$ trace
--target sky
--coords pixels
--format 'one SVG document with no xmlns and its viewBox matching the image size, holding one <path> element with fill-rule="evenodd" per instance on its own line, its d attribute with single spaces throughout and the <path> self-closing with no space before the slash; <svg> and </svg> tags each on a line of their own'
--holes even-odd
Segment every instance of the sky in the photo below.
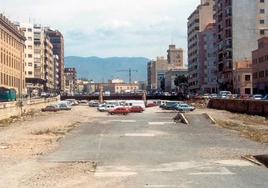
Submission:
<svg viewBox="0 0 268 188">
<path fill-rule="evenodd" d="M 201 0 L 0 0 L 0 12 L 13 21 L 37 23 L 59 30 L 63 33 L 65 41 L 65 56 L 89 56 L 110 57 L 117 56 L 140 57 L 154 58 L 158 56 L 166 56 L 166 51 L 170 43 L 175 44 L 186 51 L 187 45 L 187 18 Z"/>
</svg>

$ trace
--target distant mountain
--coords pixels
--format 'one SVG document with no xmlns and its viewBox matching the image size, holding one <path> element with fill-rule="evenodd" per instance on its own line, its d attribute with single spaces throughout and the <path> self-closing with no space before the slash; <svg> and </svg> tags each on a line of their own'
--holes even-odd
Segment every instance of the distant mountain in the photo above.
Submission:
<svg viewBox="0 0 268 188">
<path fill-rule="evenodd" d="M 85 78 L 94 80 L 95 82 L 99 82 L 106 81 L 110 79 L 118 78 L 128 81 L 128 72 L 118 72 L 122 70 L 127 70 L 130 68 L 139 72 L 132 72 L 132 81 L 146 81 L 147 77 L 147 64 L 149 61 L 149 59 L 141 57 L 113 57 L 109 58 L 89 57 L 67 56 L 65 59 L 65 67 L 75 67 L 78 73 L 78 78 Z"/>
</svg>

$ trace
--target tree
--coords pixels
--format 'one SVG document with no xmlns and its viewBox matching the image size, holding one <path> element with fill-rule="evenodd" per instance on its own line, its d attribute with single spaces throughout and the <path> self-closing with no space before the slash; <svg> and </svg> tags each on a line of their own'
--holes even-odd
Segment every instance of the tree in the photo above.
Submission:
<svg viewBox="0 0 268 188">
<path fill-rule="evenodd" d="M 188 92 L 188 77 L 187 77 L 184 75 L 180 75 L 176 77 L 174 81 L 174 83 L 177 87 L 178 93 L 185 94 L 189 93 Z"/>
</svg>

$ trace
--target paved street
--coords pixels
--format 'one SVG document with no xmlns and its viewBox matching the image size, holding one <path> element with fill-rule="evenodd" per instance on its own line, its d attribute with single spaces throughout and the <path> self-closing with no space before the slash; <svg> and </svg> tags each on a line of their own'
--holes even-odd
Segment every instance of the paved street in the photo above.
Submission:
<svg viewBox="0 0 268 188">
<path fill-rule="evenodd" d="M 133 114 L 126 116 L 108 116 L 104 118 L 99 118 L 93 122 L 89 123 L 84 123 L 81 127 L 76 129 L 69 135 L 61 141 L 59 149 L 49 155 L 41 157 L 39 161 L 52 162 L 68 162 L 93 161 L 97 163 L 97 167 L 94 173 L 94 178 L 98 183 L 99 187 L 125 187 L 129 188 L 150 187 L 239 187 L 268 187 L 268 172 L 266 168 L 257 166 L 240 159 L 240 155 L 253 154 L 261 154 L 268 153 L 268 146 L 253 142 L 241 137 L 236 133 L 211 125 L 205 117 L 201 115 L 187 115 L 190 122 L 189 126 L 182 124 L 175 124 L 172 119 L 176 115 L 173 113 L 163 113 L 153 110 L 149 110 L 142 114 Z"/>
</svg>

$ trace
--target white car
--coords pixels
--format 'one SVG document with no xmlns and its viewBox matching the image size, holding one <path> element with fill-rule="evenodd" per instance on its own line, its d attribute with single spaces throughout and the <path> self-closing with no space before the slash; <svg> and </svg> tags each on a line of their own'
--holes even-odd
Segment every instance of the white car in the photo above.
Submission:
<svg viewBox="0 0 268 188">
<path fill-rule="evenodd" d="M 253 95 L 252 99 L 255 100 L 262 100 L 263 98 L 263 96 L 259 94 L 255 94 L 257 95 Z"/>
<path fill-rule="evenodd" d="M 112 110 L 118 106 L 111 104 L 100 104 L 98 108 L 97 107 L 98 111 L 102 112 L 106 112 L 107 111 Z"/>
</svg>

